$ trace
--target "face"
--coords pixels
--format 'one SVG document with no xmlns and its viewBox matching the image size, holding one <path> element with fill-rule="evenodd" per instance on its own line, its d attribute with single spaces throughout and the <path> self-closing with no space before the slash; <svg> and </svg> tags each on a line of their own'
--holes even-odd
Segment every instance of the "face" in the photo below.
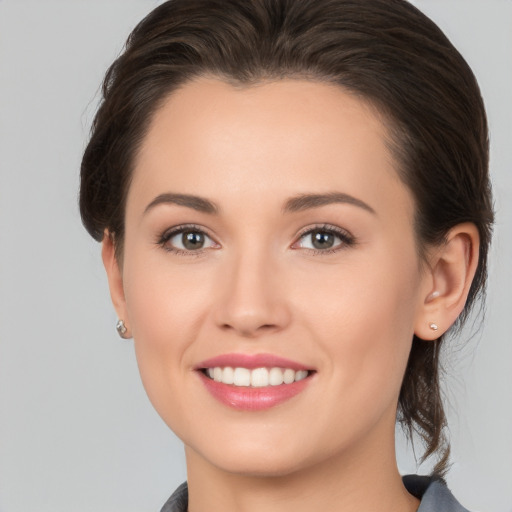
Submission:
<svg viewBox="0 0 512 512">
<path fill-rule="evenodd" d="M 333 85 L 290 80 L 239 89 L 218 80 L 202 78 L 173 93 L 156 113 L 138 156 L 126 204 L 126 225 L 121 290 L 113 300 L 133 335 L 142 380 L 151 402 L 167 424 L 184 441 L 188 453 L 212 467 L 250 474 L 283 474 L 380 446 L 392 446 L 397 399 L 425 289 L 415 244 L 412 196 L 397 176 L 396 166 L 386 145 L 386 131 L 380 119 L 370 107 Z"/>
</svg>

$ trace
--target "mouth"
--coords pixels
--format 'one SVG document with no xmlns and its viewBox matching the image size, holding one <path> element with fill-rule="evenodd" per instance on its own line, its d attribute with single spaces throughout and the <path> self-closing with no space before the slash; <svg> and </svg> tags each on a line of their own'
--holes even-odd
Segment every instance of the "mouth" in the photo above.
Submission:
<svg viewBox="0 0 512 512">
<path fill-rule="evenodd" d="M 241 354 L 229 354 L 205 361 L 195 368 L 203 383 L 211 395 L 223 404 L 235 409 L 246 411 L 258 411 L 270 408 L 291 399 L 303 391 L 309 385 L 316 370 L 307 368 L 299 363 L 268 354 L 249 355 Z"/>
<path fill-rule="evenodd" d="M 259 388 L 271 386 L 289 385 L 295 382 L 298 382 L 308 377 L 313 372 L 306 370 L 295 370 L 291 368 L 282 368 L 278 367 L 266 368 L 265 367 L 252 369 L 241 367 L 223 367 L 217 366 L 215 367 L 205 368 L 201 370 L 206 377 L 217 382 L 238 387 L 246 387 Z"/>
</svg>

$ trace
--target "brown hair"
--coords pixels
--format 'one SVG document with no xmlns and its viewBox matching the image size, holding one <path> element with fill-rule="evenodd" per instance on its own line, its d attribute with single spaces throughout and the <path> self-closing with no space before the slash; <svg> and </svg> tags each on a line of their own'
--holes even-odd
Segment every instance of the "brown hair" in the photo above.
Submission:
<svg viewBox="0 0 512 512">
<path fill-rule="evenodd" d="M 434 23 L 408 2 L 399 0 L 171 0 L 157 7 L 131 32 L 124 52 L 109 68 L 103 84 L 103 100 L 94 121 L 90 140 L 84 154 L 81 169 L 80 210 L 85 227 L 96 240 L 101 240 L 106 229 L 115 238 L 117 254 L 122 255 L 125 201 L 135 157 L 154 113 L 173 90 L 198 76 L 215 76 L 235 84 L 250 85 L 266 80 L 297 77 L 337 84 L 373 104 L 383 116 L 390 135 L 390 146 L 395 156 L 400 176 L 415 197 L 418 249 L 422 255 L 427 245 L 441 243 L 451 227 L 463 222 L 472 222 L 477 226 L 480 236 L 479 263 L 460 322 L 464 321 L 477 296 L 484 291 L 493 214 L 488 169 L 488 139 L 486 115 L 477 83 L 467 63 Z M 411 437 L 415 430 L 425 442 L 425 458 L 437 452 L 440 456 L 434 472 L 441 475 L 446 468 L 450 448 L 443 430 L 446 422 L 439 385 L 441 337 L 434 342 L 424 342 L 415 336 L 399 398 L 399 420 Z"/>
</svg>

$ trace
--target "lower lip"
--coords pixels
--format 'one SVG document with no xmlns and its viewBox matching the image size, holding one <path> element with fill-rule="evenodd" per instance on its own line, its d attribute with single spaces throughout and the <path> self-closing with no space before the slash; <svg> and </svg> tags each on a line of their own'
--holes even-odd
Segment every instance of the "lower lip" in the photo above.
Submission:
<svg viewBox="0 0 512 512">
<path fill-rule="evenodd" d="M 259 411 L 271 408 L 284 402 L 294 397 L 306 388 L 309 384 L 311 379 L 311 375 L 304 379 L 290 384 L 284 384 L 276 386 L 256 387 L 251 387 L 237 386 L 225 384 L 212 380 L 201 372 L 198 372 L 205 386 L 212 396 L 224 404 L 235 409 L 250 411 Z"/>
</svg>

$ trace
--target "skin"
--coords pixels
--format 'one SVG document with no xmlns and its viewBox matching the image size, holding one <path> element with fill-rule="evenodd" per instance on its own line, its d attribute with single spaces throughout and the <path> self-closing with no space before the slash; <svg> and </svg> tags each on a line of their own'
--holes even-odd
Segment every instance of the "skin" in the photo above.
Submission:
<svg viewBox="0 0 512 512">
<path fill-rule="evenodd" d="M 122 264 L 116 260 L 112 238 L 106 233 L 102 250 L 113 302 L 134 338 L 139 369 L 148 396 L 161 417 L 185 444 L 190 494 L 189 510 L 266 510 L 413 511 L 420 503 L 404 489 L 396 466 L 394 436 L 397 400 L 414 332 L 427 342 L 448 329 L 462 309 L 477 262 L 478 235 L 472 224 L 459 225 L 448 234 L 445 246 L 430 249 L 426 265 L 419 258 L 413 229 L 414 203 L 410 192 L 397 177 L 396 166 L 386 144 L 386 131 L 380 117 L 371 107 L 337 87 L 323 83 L 289 80 L 237 88 L 212 78 L 201 78 L 174 92 L 155 115 L 139 153 L 126 203 L 126 229 Z M 281 405 L 260 412 L 233 410 L 214 399 L 205 389 L 194 367 L 204 359 L 231 352 L 250 354 L 271 353 L 297 361 L 317 371 L 304 391 Z M 164 232 L 183 224 L 195 224 L 208 234 L 203 250 L 173 254 L 171 242 L 159 243 Z M 283 214 L 283 205 L 293 196 L 335 192 L 347 194 L 370 207 L 343 202 Z M 311 237 L 303 232 L 319 226 L 330 225 L 350 234 L 351 244 L 335 238 L 336 252 L 313 252 Z M 162 202 L 147 209 L 156 198 L 165 193 L 191 194 L 212 200 L 219 208 L 216 214 L 201 212 L 186 206 Z M 428 326 L 433 320 L 440 327 L 436 334 Z"/>
</svg>

